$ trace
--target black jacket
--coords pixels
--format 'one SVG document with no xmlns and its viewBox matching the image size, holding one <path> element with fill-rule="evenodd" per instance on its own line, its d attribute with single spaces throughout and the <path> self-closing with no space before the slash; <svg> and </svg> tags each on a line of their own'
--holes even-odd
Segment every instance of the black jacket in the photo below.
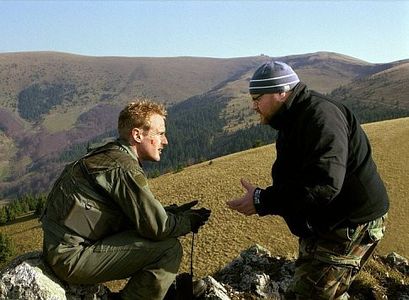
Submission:
<svg viewBox="0 0 409 300">
<path fill-rule="evenodd" d="M 259 215 L 273 214 L 283 216 L 294 235 L 303 236 L 308 235 L 315 231 L 327 231 L 346 224 L 358 224 L 371 221 L 385 214 L 390 206 L 385 187 L 379 175 L 371 154 L 371 150 L 369 142 L 357 119 L 347 107 L 307 88 L 304 83 L 299 83 L 279 113 L 271 120 L 270 125 L 280 131 L 276 142 L 277 156 L 272 168 L 273 185 L 260 192 L 260 204 L 255 206 Z"/>
</svg>

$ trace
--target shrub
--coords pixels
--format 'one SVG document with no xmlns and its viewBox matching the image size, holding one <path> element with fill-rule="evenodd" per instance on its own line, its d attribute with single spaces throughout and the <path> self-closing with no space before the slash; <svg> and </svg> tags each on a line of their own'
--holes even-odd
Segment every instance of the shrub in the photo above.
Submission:
<svg viewBox="0 0 409 300">
<path fill-rule="evenodd" d="M 37 200 L 35 211 L 35 215 L 39 217 L 42 215 L 45 206 L 46 200 L 46 196 L 42 195 L 44 196 L 39 197 Z"/>
<path fill-rule="evenodd" d="M 14 246 L 11 239 L 8 235 L 1 233 L 0 234 L 0 263 L 6 262 L 14 253 Z"/>
<path fill-rule="evenodd" d="M 14 205 L 8 205 L 6 208 L 7 218 L 7 222 L 14 221 L 17 217 L 17 213 L 16 206 Z"/>
<path fill-rule="evenodd" d="M 6 207 L 0 207 L 0 225 L 6 224 L 8 220 L 8 216 L 7 214 Z"/>
</svg>

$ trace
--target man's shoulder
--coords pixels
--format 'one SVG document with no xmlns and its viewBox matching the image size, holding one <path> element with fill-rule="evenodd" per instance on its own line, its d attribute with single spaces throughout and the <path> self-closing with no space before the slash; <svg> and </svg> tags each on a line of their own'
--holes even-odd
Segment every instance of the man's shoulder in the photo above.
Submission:
<svg viewBox="0 0 409 300">
<path fill-rule="evenodd" d="M 304 108 L 303 111 L 307 114 L 322 116 L 331 116 L 343 114 L 345 109 L 346 109 L 344 105 L 336 100 L 332 98 L 315 91 L 311 91 L 307 97 L 303 99 L 303 104 Z"/>
<path fill-rule="evenodd" d="M 101 171 L 106 170 L 117 168 L 123 169 L 124 171 L 137 172 L 143 172 L 138 162 L 120 145 L 116 143 L 112 142 L 105 145 L 97 149 L 92 153 L 85 157 L 86 163 L 92 169 Z"/>
</svg>

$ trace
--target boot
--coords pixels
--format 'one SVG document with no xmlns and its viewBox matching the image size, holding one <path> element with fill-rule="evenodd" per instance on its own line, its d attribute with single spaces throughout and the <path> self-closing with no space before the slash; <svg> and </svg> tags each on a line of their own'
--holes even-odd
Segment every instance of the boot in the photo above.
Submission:
<svg viewBox="0 0 409 300">
<path fill-rule="evenodd" d="M 163 300 L 173 300 L 177 299 L 176 296 L 176 283 L 174 283 L 176 282 L 172 283 L 167 292 Z"/>
<path fill-rule="evenodd" d="M 122 299 L 120 293 L 118 292 L 109 292 L 108 296 L 108 300 L 120 300 Z"/>
</svg>

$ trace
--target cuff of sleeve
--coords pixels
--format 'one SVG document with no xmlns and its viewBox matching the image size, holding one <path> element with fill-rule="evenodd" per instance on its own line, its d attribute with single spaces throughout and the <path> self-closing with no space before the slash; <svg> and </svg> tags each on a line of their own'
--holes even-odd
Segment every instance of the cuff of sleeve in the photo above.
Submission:
<svg viewBox="0 0 409 300">
<path fill-rule="evenodd" d="M 254 192 L 253 197 L 253 201 L 257 214 L 261 216 L 267 215 L 268 213 L 266 210 L 266 209 L 263 204 L 262 197 L 263 192 L 265 191 L 258 187 L 257 187 Z"/>
</svg>

